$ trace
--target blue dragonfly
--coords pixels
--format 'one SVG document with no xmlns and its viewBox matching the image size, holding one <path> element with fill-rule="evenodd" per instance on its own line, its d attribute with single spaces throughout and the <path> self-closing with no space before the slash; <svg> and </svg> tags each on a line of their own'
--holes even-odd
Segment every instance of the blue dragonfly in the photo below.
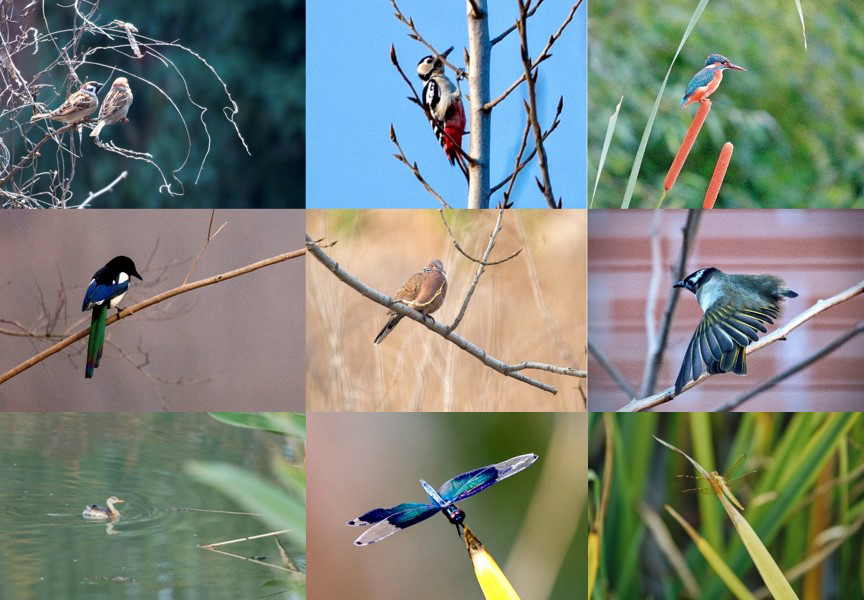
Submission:
<svg viewBox="0 0 864 600">
<path fill-rule="evenodd" d="M 445 482 L 437 491 L 425 481 L 419 480 L 432 503 L 412 502 L 400 504 L 391 508 L 376 508 L 348 522 L 349 527 L 373 525 L 355 540 L 355 546 L 364 546 L 377 542 L 410 526 L 425 520 L 442 511 L 451 523 L 458 526 L 464 521 L 465 513 L 454 504 L 467 498 L 508 477 L 523 470 L 535 462 L 539 455 L 531 453 L 518 456 L 499 463 L 475 469 L 457 476 Z"/>
</svg>

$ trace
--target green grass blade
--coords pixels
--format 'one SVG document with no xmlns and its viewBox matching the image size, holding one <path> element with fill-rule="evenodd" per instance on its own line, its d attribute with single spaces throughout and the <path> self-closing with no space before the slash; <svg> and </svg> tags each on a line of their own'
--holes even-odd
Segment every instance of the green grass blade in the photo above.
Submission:
<svg viewBox="0 0 864 600">
<path fill-rule="evenodd" d="M 806 30 L 801 3 L 800 0 L 795 0 L 796 5 L 798 13 L 802 27 L 802 31 L 804 42 L 804 46 L 806 52 L 807 49 L 807 41 Z"/>
<path fill-rule="evenodd" d="M 652 108 L 636 155 L 622 202 L 621 208 L 625 209 L 629 207 L 644 155 L 661 99 L 662 99 L 669 76 L 677 58 L 708 3 L 710 0 L 701 0 L 694 12 L 670 64 Z"/>
<path fill-rule="evenodd" d="M 610 117 L 601 153 L 593 191 L 589 208 L 593 208 L 593 203 L 596 193 L 599 181 L 607 155 L 613 133 L 617 122 L 618 116 L 623 100 L 623 95 L 618 103 L 612 116 Z"/>
</svg>

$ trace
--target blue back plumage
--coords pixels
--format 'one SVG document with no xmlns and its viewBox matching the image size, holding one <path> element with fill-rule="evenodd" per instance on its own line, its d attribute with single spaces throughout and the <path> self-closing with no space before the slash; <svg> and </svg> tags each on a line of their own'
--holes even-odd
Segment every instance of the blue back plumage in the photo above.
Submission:
<svg viewBox="0 0 864 600">
<path fill-rule="evenodd" d="M 126 292 L 129 286 L 129 279 L 121 282 L 98 283 L 95 277 L 90 283 L 86 291 L 82 307 L 82 311 L 86 311 L 91 307 L 100 304 Z"/>
</svg>

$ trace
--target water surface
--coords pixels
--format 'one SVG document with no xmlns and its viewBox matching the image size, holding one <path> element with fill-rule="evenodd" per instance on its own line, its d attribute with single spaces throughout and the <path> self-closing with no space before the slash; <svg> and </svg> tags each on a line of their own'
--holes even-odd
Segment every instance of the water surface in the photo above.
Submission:
<svg viewBox="0 0 864 600">
<path fill-rule="evenodd" d="M 271 457 L 282 450 L 280 436 L 223 425 L 204 414 L 0 413 L 0 565 L 0 597 L 21 600 L 53 598 L 154 598 L 162 600 L 186 598 L 255 598 L 288 589 L 279 571 L 197 548 L 196 544 L 214 543 L 268 532 L 269 528 L 254 517 L 177 509 L 200 509 L 241 512 L 245 510 L 217 492 L 186 477 L 182 467 L 187 460 L 218 460 L 240 466 L 268 480 Z M 278 552 L 272 538 L 238 543 L 221 549 L 279 564 Z M 87 521 L 81 514 L 87 504 L 104 504 L 112 494 L 126 501 L 117 506 L 122 516 L 114 522 Z M 287 593 L 267 597 L 286 598 Z M 303 555 L 293 557 L 303 564 Z"/>
</svg>

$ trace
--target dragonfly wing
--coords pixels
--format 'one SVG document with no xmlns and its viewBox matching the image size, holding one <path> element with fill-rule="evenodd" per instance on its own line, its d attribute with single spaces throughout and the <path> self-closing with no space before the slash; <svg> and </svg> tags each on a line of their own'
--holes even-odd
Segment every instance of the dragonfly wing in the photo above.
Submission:
<svg viewBox="0 0 864 600">
<path fill-rule="evenodd" d="M 404 503 L 394 507 L 386 509 L 382 508 L 374 509 L 347 523 L 353 526 L 360 526 L 373 525 L 354 541 L 355 545 L 362 546 L 371 544 L 390 536 L 403 529 L 427 519 L 440 511 L 441 507 L 432 504 L 422 503 Z"/>
<path fill-rule="evenodd" d="M 724 476 L 727 480 L 737 473 L 746 458 L 746 454 L 741 454 L 736 460 L 731 467 L 730 466 L 724 474 Z"/>
<path fill-rule="evenodd" d="M 532 453 L 518 456 L 496 464 L 476 469 L 459 475 L 444 483 L 438 490 L 443 499 L 448 502 L 454 503 L 471 496 L 497 482 L 523 470 L 535 462 L 538 456 Z"/>
</svg>

